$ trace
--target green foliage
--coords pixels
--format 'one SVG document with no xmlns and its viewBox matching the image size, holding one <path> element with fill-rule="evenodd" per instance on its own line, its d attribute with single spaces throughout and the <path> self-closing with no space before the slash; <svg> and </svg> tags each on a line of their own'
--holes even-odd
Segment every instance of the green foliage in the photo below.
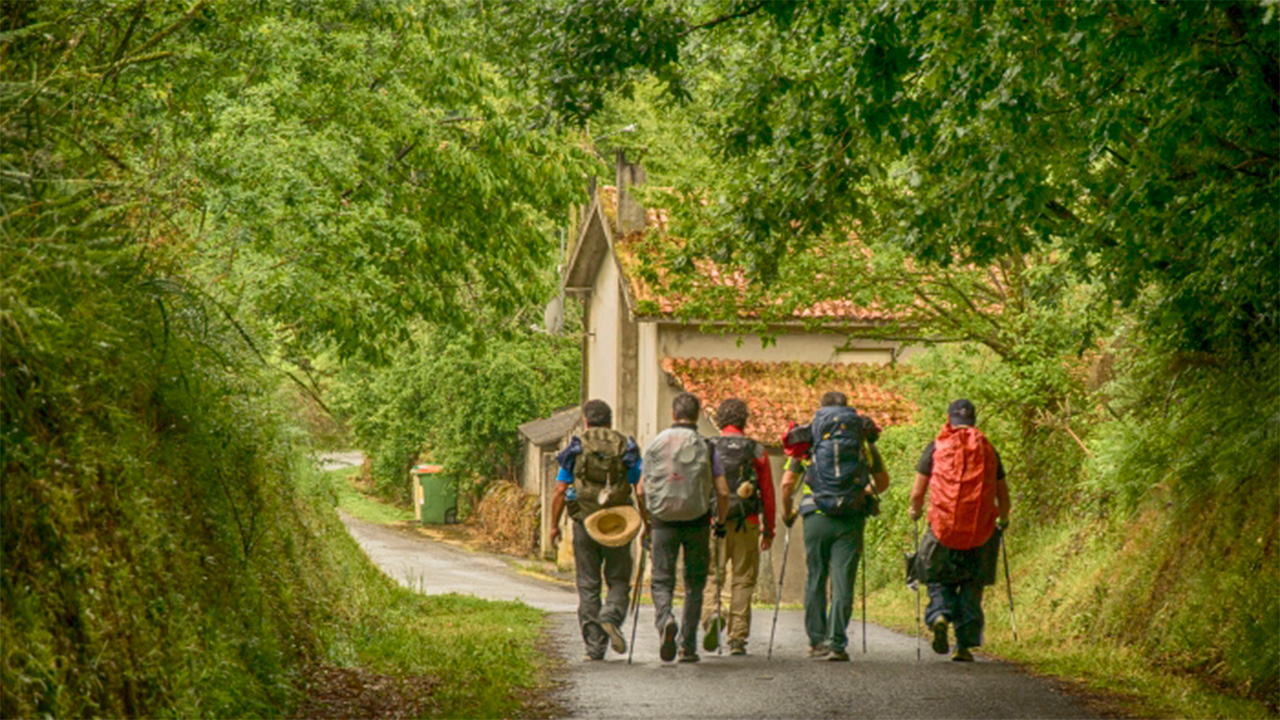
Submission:
<svg viewBox="0 0 1280 720">
<path fill-rule="evenodd" d="M 343 355 L 372 355 L 416 317 L 463 327 L 485 310 L 522 306 L 546 288 L 536 270 L 553 248 L 544 218 L 558 214 L 581 156 L 548 135 L 527 132 L 512 104 L 517 98 L 466 44 L 474 25 L 451 9 L 343 0 L 314 3 L 52 2 L 6 3 L 0 18 L 0 262 L 0 439 L 4 481 L 0 499 L 0 716 L 282 716 L 297 704 L 302 668 L 336 653 L 341 633 L 359 627 L 365 635 L 344 641 L 352 661 L 379 663 L 395 642 L 435 658 L 432 673 L 460 669 L 481 686 L 451 685 L 444 713 L 511 713 L 511 684 L 528 685 L 535 657 L 495 639 L 527 640 L 536 629 L 529 610 L 415 599 L 395 589 L 361 555 L 332 514 L 333 495 L 300 458 L 307 442 L 278 403 L 285 377 L 307 384 L 277 361 L 281 356 L 306 373 L 308 355 L 330 345 Z M 421 612 L 434 612 L 432 631 L 453 611 L 483 615 L 475 643 L 443 648 L 421 627 Z"/>
<path fill-rule="evenodd" d="M 359 444 L 373 457 L 373 473 L 380 495 L 402 501 L 408 500 L 408 471 L 425 451 L 433 461 L 443 465 L 465 496 L 475 501 L 490 478 L 515 479 L 523 452 L 516 425 L 547 415 L 553 410 L 577 401 L 581 359 L 578 343 L 568 336 L 554 336 L 520 330 L 505 338 L 495 337 L 476 345 L 472 338 L 437 328 L 422 332 L 417 341 L 404 344 L 388 366 L 347 365 L 335 390 L 335 406 L 346 415 Z"/>
<path fill-rule="evenodd" d="M 654 73 L 679 98 L 709 66 L 724 77 L 707 88 L 719 121 L 711 134 L 729 166 L 703 232 L 766 279 L 787 253 L 855 222 L 932 265 L 986 264 L 1055 245 L 1075 277 L 1099 281 L 1108 299 L 1137 309 L 1167 347 L 1245 354 L 1274 337 L 1280 310 L 1280 214 L 1277 210 L 1280 80 L 1273 11 L 1254 3 L 1158 4 L 844 2 L 712 2 L 673 7 L 657 2 L 567 4 L 548 0 L 524 19 L 544 95 L 554 111 L 579 122 L 600 111 L 609 92 L 630 87 L 639 73 Z"/>
</svg>

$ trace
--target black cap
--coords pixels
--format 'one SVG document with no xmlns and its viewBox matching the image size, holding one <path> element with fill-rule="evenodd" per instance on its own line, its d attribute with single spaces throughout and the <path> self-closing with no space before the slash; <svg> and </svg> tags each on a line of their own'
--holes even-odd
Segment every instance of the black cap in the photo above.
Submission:
<svg viewBox="0 0 1280 720">
<path fill-rule="evenodd" d="M 952 426 L 973 426 L 976 421 L 976 409 L 972 402 L 966 399 L 958 399 L 950 404 L 948 411 L 949 420 Z"/>
</svg>

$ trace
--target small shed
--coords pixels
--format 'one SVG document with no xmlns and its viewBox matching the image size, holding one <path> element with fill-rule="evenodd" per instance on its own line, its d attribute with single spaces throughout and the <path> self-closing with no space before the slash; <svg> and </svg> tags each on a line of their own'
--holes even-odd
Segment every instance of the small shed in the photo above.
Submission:
<svg viewBox="0 0 1280 720">
<path fill-rule="evenodd" d="M 543 558 L 554 559 L 556 554 L 550 544 L 551 516 L 551 504 L 558 468 L 555 455 L 564 446 L 581 421 L 581 411 L 579 407 L 573 406 L 556 411 L 549 417 L 532 421 L 517 427 L 524 441 L 524 454 L 521 484 L 524 491 L 539 498 L 540 517 L 538 540 L 538 552 Z"/>
</svg>

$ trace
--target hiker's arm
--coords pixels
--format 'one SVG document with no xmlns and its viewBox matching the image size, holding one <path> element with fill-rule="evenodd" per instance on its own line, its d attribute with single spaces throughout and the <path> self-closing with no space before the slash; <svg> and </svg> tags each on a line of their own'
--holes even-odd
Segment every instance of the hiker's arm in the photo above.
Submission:
<svg viewBox="0 0 1280 720">
<path fill-rule="evenodd" d="M 651 531 L 650 519 L 645 500 L 644 485 L 643 477 L 634 485 L 634 494 L 635 494 L 639 512 L 643 522 L 645 536 Z"/>
<path fill-rule="evenodd" d="M 890 479 L 878 450 L 874 445 L 870 445 L 870 452 L 873 458 L 872 465 L 873 468 L 879 469 L 871 474 L 873 480 L 872 487 L 876 495 L 880 494 L 886 491 L 890 484 Z"/>
<path fill-rule="evenodd" d="M 761 551 L 768 550 L 771 546 L 776 526 L 776 506 L 771 467 L 767 455 L 762 458 L 754 458 L 756 466 L 762 505 L 760 547 Z"/>
<path fill-rule="evenodd" d="M 996 496 L 998 505 L 999 517 L 1003 524 L 1007 526 L 1009 522 L 1011 508 L 1009 491 L 1006 479 L 1002 477 L 997 479 L 996 492 Z"/>
<path fill-rule="evenodd" d="M 780 489 L 782 496 L 782 517 L 785 522 L 793 516 L 793 500 L 798 474 L 787 468 L 784 472 Z"/>
<path fill-rule="evenodd" d="M 713 480 L 717 499 L 717 509 L 716 522 L 721 525 L 726 524 L 730 501 L 730 497 L 726 477 L 723 474 L 715 476 Z"/>
<path fill-rule="evenodd" d="M 921 473 L 917 473 L 914 485 L 911 492 L 909 515 L 912 520 L 918 519 L 921 515 L 925 498 L 929 484 L 930 476 Z"/>
<path fill-rule="evenodd" d="M 552 501 L 552 528 L 550 532 L 550 541 L 553 546 L 558 543 L 561 535 L 560 526 L 561 517 L 565 508 L 568 484 L 557 482 Z"/>
</svg>

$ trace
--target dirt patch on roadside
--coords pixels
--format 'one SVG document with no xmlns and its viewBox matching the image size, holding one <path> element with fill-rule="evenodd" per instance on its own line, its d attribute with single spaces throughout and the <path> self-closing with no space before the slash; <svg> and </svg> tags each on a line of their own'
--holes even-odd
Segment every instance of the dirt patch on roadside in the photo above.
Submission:
<svg viewBox="0 0 1280 720">
<path fill-rule="evenodd" d="M 313 666 L 307 673 L 304 685 L 306 697 L 295 714 L 296 719 L 313 719 L 377 718 L 396 720 L 428 716 L 439 710 L 434 698 L 434 690 L 441 682 L 437 678 L 425 676 L 398 677 L 358 668 L 345 668 L 329 665 Z"/>
</svg>

